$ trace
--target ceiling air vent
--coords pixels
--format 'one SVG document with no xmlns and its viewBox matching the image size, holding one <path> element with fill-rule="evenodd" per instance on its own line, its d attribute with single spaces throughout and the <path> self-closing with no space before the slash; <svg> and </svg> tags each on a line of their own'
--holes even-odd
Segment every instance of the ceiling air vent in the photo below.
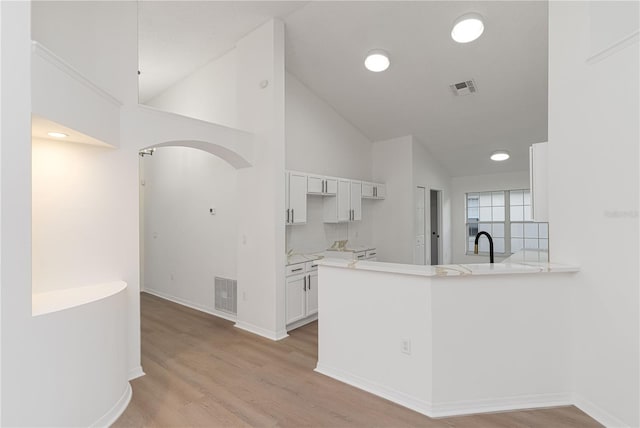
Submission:
<svg viewBox="0 0 640 428">
<path fill-rule="evenodd" d="M 476 85 L 473 80 L 470 80 L 450 85 L 450 86 L 455 95 L 460 96 L 473 94 L 473 93 L 477 92 Z"/>
</svg>

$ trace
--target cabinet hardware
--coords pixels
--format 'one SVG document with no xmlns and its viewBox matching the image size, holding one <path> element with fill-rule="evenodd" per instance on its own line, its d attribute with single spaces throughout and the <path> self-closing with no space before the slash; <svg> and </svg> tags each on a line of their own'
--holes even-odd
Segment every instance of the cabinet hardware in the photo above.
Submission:
<svg viewBox="0 0 640 428">
<path fill-rule="evenodd" d="M 291 223 L 295 223 L 295 218 L 294 209 L 291 209 Z"/>
<path fill-rule="evenodd" d="M 373 196 L 376 197 L 377 197 L 377 187 L 374 187 L 373 190 Z"/>
<path fill-rule="evenodd" d="M 303 270 L 303 268 L 296 268 L 298 269 L 293 269 L 292 272 L 295 272 Z"/>
<path fill-rule="evenodd" d="M 319 265 L 315 264 L 310 267 L 314 268 L 318 266 Z"/>
<path fill-rule="evenodd" d="M 290 223 L 290 209 L 285 210 L 287 211 L 287 218 L 286 222 L 287 224 Z"/>
<path fill-rule="evenodd" d="M 311 275 L 309 275 L 308 278 L 309 278 L 308 281 L 308 289 L 311 290 Z"/>
<path fill-rule="evenodd" d="M 369 256 L 374 256 L 378 253 L 370 253 Z"/>
<path fill-rule="evenodd" d="M 322 193 L 326 193 L 325 187 L 326 181 L 324 180 L 322 180 Z"/>
<path fill-rule="evenodd" d="M 305 275 L 304 280 L 304 291 L 308 290 L 307 289 L 307 278 Z"/>
<path fill-rule="evenodd" d="M 358 259 L 363 258 L 366 256 L 364 255 L 358 255 L 357 258 L 360 258 Z"/>
</svg>

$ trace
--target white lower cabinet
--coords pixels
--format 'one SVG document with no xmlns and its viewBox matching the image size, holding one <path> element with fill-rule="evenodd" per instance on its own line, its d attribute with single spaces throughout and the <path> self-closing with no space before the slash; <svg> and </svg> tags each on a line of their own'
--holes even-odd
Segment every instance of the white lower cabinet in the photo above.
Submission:
<svg viewBox="0 0 640 428">
<path fill-rule="evenodd" d="M 318 312 L 318 278 L 317 265 L 314 261 L 287 266 L 286 273 L 286 318 L 287 330 L 291 330 L 307 323 L 315 320 Z"/>
</svg>

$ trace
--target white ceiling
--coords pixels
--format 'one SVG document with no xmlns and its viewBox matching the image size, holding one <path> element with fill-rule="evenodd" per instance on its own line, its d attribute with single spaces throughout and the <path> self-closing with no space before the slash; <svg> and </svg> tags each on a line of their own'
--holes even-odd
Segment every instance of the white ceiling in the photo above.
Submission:
<svg viewBox="0 0 640 428">
<path fill-rule="evenodd" d="M 163 89 L 201 65 L 229 50 L 239 38 L 272 17 L 280 17 L 286 23 L 286 68 L 373 141 L 412 134 L 432 152 L 454 176 L 528 170 L 528 145 L 547 139 L 547 3 L 543 1 L 483 2 L 385 1 L 239 2 L 141 2 L 141 91 L 142 99 Z M 452 23 L 459 16 L 472 10 L 485 16 L 485 31 L 481 38 L 468 44 L 457 44 L 450 37 Z M 371 73 L 363 68 L 365 53 L 376 47 L 390 53 L 391 67 L 384 73 Z M 474 78 L 479 92 L 471 96 L 455 97 L 449 88 L 450 84 Z M 490 161 L 488 155 L 496 149 L 507 149 L 513 156 L 501 164 Z"/>
</svg>

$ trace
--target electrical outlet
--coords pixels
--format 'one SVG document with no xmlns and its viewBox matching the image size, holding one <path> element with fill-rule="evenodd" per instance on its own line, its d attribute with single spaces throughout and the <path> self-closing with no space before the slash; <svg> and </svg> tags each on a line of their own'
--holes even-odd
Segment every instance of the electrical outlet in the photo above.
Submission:
<svg viewBox="0 0 640 428">
<path fill-rule="evenodd" d="M 411 355 L 411 341 L 408 339 L 402 339 L 401 344 L 401 352 L 408 355 Z"/>
</svg>

